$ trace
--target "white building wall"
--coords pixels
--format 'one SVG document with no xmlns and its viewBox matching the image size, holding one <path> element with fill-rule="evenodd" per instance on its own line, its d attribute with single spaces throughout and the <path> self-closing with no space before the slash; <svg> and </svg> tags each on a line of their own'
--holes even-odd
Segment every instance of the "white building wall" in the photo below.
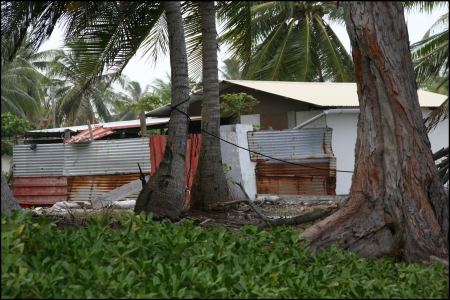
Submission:
<svg viewBox="0 0 450 300">
<path fill-rule="evenodd" d="M 12 156 L 6 155 L 2 155 L 1 160 L 1 168 L 3 173 L 8 172 L 12 171 L 10 170 L 12 162 Z"/>
<path fill-rule="evenodd" d="M 222 141 L 221 142 L 221 146 L 222 160 L 223 164 L 227 164 L 232 169 L 225 174 L 229 178 L 228 183 L 232 196 L 236 199 L 244 199 L 244 195 L 239 187 L 231 181 L 240 182 L 251 200 L 254 200 L 256 196 L 256 186 L 255 169 L 256 163 L 251 161 L 250 158 L 249 152 Z M 220 135 L 223 139 L 248 149 L 247 131 L 253 131 L 253 126 L 245 124 L 235 124 L 233 125 L 224 125 L 220 127 Z"/>
<path fill-rule="evenodd" d="M 329 114 L 322 118 L 321 118 L 311 124 L 315 123 L 320 120 L 326 120 L 327 126 L 333 129 L 332 138 L 332 147 L 336 160 L 336 166 L 337 170 L 344 170 L 353 171 L 355 159 L 355 149 L 357 130 L 358 114 Z M 447 119 L 442 122 L 433 130 L 429 134 L 429 138 L 432 151 L 434 152 L 444 147 L 448 147 L 449 143 L 449 120 Z M 337 172 L 336 179 L 336 194 L 339 195 L 348 194 L 350 190 L 352 178 L 352 173 L 347 173 Z M 425 119 L 430 110 L 426 108 L 421 109 Z M 304 121 L 298 122 L 297 120 L 297 125 Z"/>
</svg>

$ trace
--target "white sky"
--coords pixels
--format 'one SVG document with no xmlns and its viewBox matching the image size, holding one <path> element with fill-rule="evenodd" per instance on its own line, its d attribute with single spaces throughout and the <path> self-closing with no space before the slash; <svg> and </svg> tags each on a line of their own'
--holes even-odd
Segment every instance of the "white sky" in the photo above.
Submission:
<svg viewBox="0 0 450 300">
<path fill-rule="evenodd" d="M 140 82 L 141 86 L 144 87 L 148 84 L 152 84 L 153 80 L 159 78 L 166 79 L 165 73 L 170 73 L 170 63 L 168 55 L 159 58 L 155 65 L 150 57 L 142 57 L 142 52 L 138 51 L 136 55 L 132 58 L 124 70 L 123 73 L 133 80 Z M 442 15 L 448 10 L 446 9 L 435 9 L 431 14 L 426 13 L 412 12 L 406 13 L 406 20 L 408 28 L 410 42 L 413 43 L 419 41 L 432 24 Z M 49 40 L 42 44 L 39 50 L 55 49 L 63 47 L 62 31 L 60 28 L 56 28 Z M 347 32 L 344 25 L 334 24 L 330 24 L 333 29 L 345 47 L 349 50 L 350 44 Z M 222 61 L 229 56 L 221 46 L 221 50 L 218 54 L 219 62 L 219 69 L 223 66 Z M 219 79 L 221 77 L 219 72 Z"/>
</svg>

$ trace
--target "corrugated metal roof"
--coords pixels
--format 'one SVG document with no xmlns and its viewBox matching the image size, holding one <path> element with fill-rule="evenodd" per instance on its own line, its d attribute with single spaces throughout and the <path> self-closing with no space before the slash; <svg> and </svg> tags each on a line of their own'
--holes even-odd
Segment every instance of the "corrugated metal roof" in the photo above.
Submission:
<svg viewBox="0 0 450 300">
<path fill-rule="evenodd" d="M 298 161 L 303 159 L 322 158 L 333 157 L 331 145 L 332 128 L 306 128 L 308 129 L 273 131 L 255 131 L 247 133 L 248 139 L 249 149 L 268 156 L 289 161 Z M 250 152 L 250 156 L 251 160 L 272 160 L 264 156 Z"/>
<path fill-rule="evenodd" d="M 14 167 L 13 170 L 14 176 L 22 177 L 25 176 L 63 176 L 64 156 L 64 144 L 60 144 L 37 144 L 35 150 L 32 150 L 30 144 L 15 145 L 13 149 L 13 163 Z"/>
<path fill-rule="evenodd" d="M 138 119 L 136 120 L 122 121 L 103 123 L 95 124 L 91 126 L 101 126 L 104 128 L 110 128 L 114 130 L 120 129 L 131 128 L 140 128 L 140 120 Z M 89 128 L 87 125 L 79 125 L 81 126 L 62 127 L 58 128 L 54 128 L 39 130 L 32 130 L 28 132 L 63 132 L 69 130 L 74 132 L 83 131 Z M 164 124 L 169 122 L 170 118 L 154 118 L 148 117 L 150 118 L 146 118 L 146 125 L 148 126 Z M 190 117 L 194 121 L 201 120 L 201 117 L 197 116 L 198 117 Z"/>
<path fill-rule="evenodd" d="M 70 138 L 65 141 L 66 144 L 78 143 L 83 142 L 90 141 L 90 131 L 91 130 L 87 129 L 80 133 Z M 94 140 L 99 139 L 108 135 L 112 135 L 115 131 L 110 128 L 103 128 L 103 126 L 96 126 L 96 127 L 92 129 L 92 133 L 93 137 Z"/>
<path fill-rule="evenodd" d="M 123 139 L 99 141 L 87 144 L 71 144 L 65 145 L 64 156 L 64 161 L 63 176 L 90 175 L 122 174 L 139 172 L 137 163 L 139 163 L 143 172 L 150 173 L 150 155 L 149 138 L 133 138 L 131 139 Z"/>
<path fill-rule="evenodd" d="M 236 80 L 223 80 L 226 82 L 250 88 L 285 97 L 309 103 L 320 106 L 333 107 L 348 106 L 359 107 L 356 83 L 315 82 L 299 82 L 277 81 Z M 419 103 L 421 107 L 438 107 L 448 96 L 422 90 L 418 90 Z"/>
</svg>

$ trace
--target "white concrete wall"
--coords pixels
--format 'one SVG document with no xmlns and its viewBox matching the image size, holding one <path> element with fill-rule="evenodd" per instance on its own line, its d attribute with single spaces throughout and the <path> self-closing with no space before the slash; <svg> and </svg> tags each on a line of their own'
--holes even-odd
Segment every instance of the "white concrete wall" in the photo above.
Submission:
<svg viewBox="0 0 450 300">
<path fill-rule="evenodd" d="M 355 149 L 357 129 L 358 114 L 330 114 L 326 116 L 327 126 L 333 128 L 332 139 L 332 148 L 336 158 L 336 166 L 337 170 L 346 170 L 353 171 L 355 159 Z M 429 137 L 432 151 L 434 152 L 444 147 L 448 147 L 449 143 L 449 121 L 447 118 L 437 126 L 434 130 L 429 133 Z M 337 172 L 336 185 L 336 195 L 348 194 L 350 190 L 352 177 L 352 173 L 345 173 Z M 429 113 L 429 109 L 423 108 L 422 111 L 424 117 Z"/>
<path fill-rule="evenodd" d="M 428 135 L 430 140 L 431 146 L 432 151 L 435 152 L 440 149 L 444 147 L 448 147 L 449 143 L 449 120 L 447 119 L 438 124 L 435 129 L 431 130 L 429 134 Z M 430 110 L 426 108 L 422 109 L 422 110 L 424 118 L 430 113 Z"/>
<path fill-rule="evenodd" d="M 3 173 L 8 172 L 10 172 L 10 168 L 12 163 L 12 156 L 6 155 L 2 155 L 1 160 L 1 168 Z"/>
<path fill-rule="evenodd" d="M 353 171 L 354 167 L 355 151 L 355 146 L 356 142 L 358 114 L 328 114 L 326 118 L 327 125 L 333 129 L 332 136 L 332 149 L 336 159 L 336 170 L 344 170 Z M 348 173 L 336 172 L 336 195 L 349 194 L 352 178 L 352 173 Z"/>
<path fill-rule="evenodd" d="M 251 161 L 250 158 L 249 152 L 222 141 L 221 142 L 222 162 L 232 168 L 226 175 L 235 181 L 241 183 L 244 189 L 249 196 L 251 200 L 254 200 L 256 196 L 256 186 L 255 169 L 256 163 Z M 224 125 L 220 127 L 220 132 L 221 138 L 248 149 L 247 131 L 253 131 L 253 126 L 245 124 L 235 124 L 233 125 Z M 232 197 L 236 199 L 244 199 L 244 195 L 239 187 L 228 180 Z"/>
<path fill-rule="evenodd" d="M 314 110 L 310 111 L 297 111 L 296 114 L 296 125 L 292 127 L 294 127 L 318 115 L 324 111 L 322 110 Z M 311 123 L 310 123 L 303 127 L 304 128 L 322 128 L 326 127 L 326 122 L 325 117 L 323 117 L 318 119 Z"/>
</svg>

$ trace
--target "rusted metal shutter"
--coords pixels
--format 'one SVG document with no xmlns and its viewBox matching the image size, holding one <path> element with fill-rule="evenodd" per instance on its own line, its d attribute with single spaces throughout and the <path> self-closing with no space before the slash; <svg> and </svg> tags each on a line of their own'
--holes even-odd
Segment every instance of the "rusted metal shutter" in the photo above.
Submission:
<svg viewBox="0 0 450 300">
<path fill-rule="evenodd" d="M 132 139 L 125 139 L 98 141 L 84 144 L 69 144 L 65 145 L 63 175 L 68 176 L 103 175 L 139 173 L 138 161 L 143 172 L 150 173 L 150 152 L 148 138 L 134 138 Z"/>
<path fill-rule="evenodd" d="M 266 131 L 248 132 L 249 149 L 287 162 L 282 162 L 254 153 L 250 153 L 251 160 L 257 162 L 255 171 L 257 184 L 257 193 L 262 194 L 291 195 L 335 195 L 336 179 L 336 163 L 331 146 L 332 128 L 310 128 L 298 130 Z"/>
</svg>

